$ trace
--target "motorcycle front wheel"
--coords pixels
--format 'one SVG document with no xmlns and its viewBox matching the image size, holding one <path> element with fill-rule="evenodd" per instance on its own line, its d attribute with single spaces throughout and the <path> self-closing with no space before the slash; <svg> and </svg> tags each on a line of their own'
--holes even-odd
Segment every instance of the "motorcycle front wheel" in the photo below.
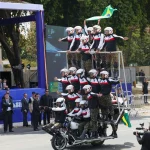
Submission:
<svg viewBox="0 0 150 150">
<path fill-rule="evenodd" d="M 67 143 L 67 139 L 62 136 L 63 135 L 56 135 L 52 138 L 51 143 L 51 144 L 54 150 L 62 150 L 66 147 Z"/>
</svg>

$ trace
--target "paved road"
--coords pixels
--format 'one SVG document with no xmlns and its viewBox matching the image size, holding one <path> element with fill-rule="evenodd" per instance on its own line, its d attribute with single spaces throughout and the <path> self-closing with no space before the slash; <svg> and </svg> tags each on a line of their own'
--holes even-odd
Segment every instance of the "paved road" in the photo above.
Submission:
<svg viewBox="0 0 150 150">
<path fill-rule="evenodd" d="M 20 127 L 18 128 L 14 128 L 15 133 L 11 133 L 3 134 L 2 128 L 0 131 L 0 150 L 52 150 L 52 148 L 50 142 L 50 136 L 42 131 L 39 131 L 33 132 L 31 127 L 27 128 Z M 122 124 L 119 125 L 118 134 L 119 137 L 117 139 L 107 140 L 101 148 L 97 147 L 92 147 L 91 145 L 87 145 L 70 148 L 68 150 L 70 149 L 75 150 L 80 149 L 82 148 L 84 150 L 100 150 L 98 149 L 105 150 L 140 150 L 140 146 L 137 142 L 135 137 L 133 134 L 134 129 L 138 126 L 139 123 L 145 122 L 145 127 L 148 126 L 148 121 L 150 117 L 148 116 L 142 116 L 144 117 L 133 118 L 131 122 L 133 127 L 131 128 L 129 128 L 125 126 Z"/>
</svg>

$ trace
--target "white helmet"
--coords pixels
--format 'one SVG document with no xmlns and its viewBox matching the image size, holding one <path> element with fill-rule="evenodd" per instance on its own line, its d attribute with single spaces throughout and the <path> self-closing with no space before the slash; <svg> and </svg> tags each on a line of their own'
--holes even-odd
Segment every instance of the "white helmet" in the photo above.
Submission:
<svg viewBox="0 0 150 150">
<path fill-rule="evenodd" d="M 104 74 L 106 78 L 107 76 L 108 78 L 109 73 L 106 71 L 101 71 L 100 74 Z"/>
<path fill-rule="evenodd" d="M 92 68 L 89 72 L 89 74 L 91 74 L 96 77 L 98 73 L 97 70 L 93 69 Z"/>
<path fill-rule="evenodd" d="M 78 69 L 76 72 L 76 74 L 80 74 L 82 78 L 85 74 L 85 70 L 83 69 Z"/>
<path fill-rule="evenodd" d="M 99 25 L 95 25 L 94 24 L 93 29 L 97 31 L 95 32 L 101 32 L 101 27 Z"/>
<path fill-rule="evenodd" d="M 87 101 L 84 100 L 80 101 L 80 105 L 84 105 L 86 102 Z"/>
<path fill-rule="evenodd" d="M 80 41 L 88 42 L 89 41 L 89 37 L 84 35 L 84 37 L 83 35 L 80 39 Z"/>
<path fill-rule="evenodd" d="M 58 98 L 57 97 L 56 103 L 66 102 L 64 101 L 66 100 L 62 97 Z"/>
<path fill-rule="evenodd" d="M 104 33 L 107 34 L 113 34 L 113 28 L 111 27 L 107 27 L 104 29 Z"/>
<path fill-rule="evenodd" d="M 107 75 L 110 74 L 106 71 L 101 71 L 100 74 L 104 74 Z"/>
<path fill-rule="evenodd" d="M 82 88 L 88 92 L 91 92 L 92 90 L 92 86 L 90 85 L 86 85 Z"/>
<path fill-rule="evenodd" d="M 75 68 L 77 67 L 70 67 L 69 70 L 71 72 L 74 74 L 76 74 L 77 69 Z"/>
<path fill-rule="evenodd" d="M 60 103 L 61 105 L 60 106 L 62 107 L 66 107 L 65 100 L 63 97 L 59 97 L 61 98 L 57 98 L 56 103 Z"/>
<path fill-rule="evenodd" d="M 76 32 L 81 33 L 82 31 L 82 27 L 80 26 L 75 26 L 75 28 L 74 28 Z"/>
<path fill-rule="evenodd" d="M 68 85 L 66 88 L 66 90 L 71 90 L 72 93 L 74 90 L 74 86 L 72 85 Z"/>
<path fill-rule="evenodd" d="M 81 98 L 77 98 L 75 101 L 75 103 L 80 103 L 82 99 Z"/>
<path fill-rule="evenodd" d="M 62 69 L 61 69 L 60 73 L 64 72 L 67 77 L 69 73 L 69 70 L 65 68 L 64 68 Z"/>
<path fill-rule="evenodd" d="M 93 31 L 93 27 L 89 27 L 88 26 L 87 31 L 91 31 L 92 32 Z"/>
<path fill-rule="evenodd" d="M 69 32 L 73 34 L 74 32 L 74 28 L 70 27 L 68 27 L 67 29 L 66 27 L 66 32 Z"/>
</svg>

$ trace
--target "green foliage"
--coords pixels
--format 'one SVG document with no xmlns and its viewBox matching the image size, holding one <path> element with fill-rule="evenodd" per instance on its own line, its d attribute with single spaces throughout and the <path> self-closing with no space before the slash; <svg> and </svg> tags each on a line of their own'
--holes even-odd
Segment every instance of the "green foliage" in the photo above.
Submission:
<svg viewBox="0 0 150 150">
<path fill-rule="evenodd" d="M 29 63 L 31 66 L 32 67 L 37 67 L 37 65 L 36 61 L 31 61 L 27 59 L 23 59 L 22 62 L 25 66 L 26 67 Z"/>
<path fill-rule="evenodd" d="M 26 59 L 33 62 L 34 60 L 36 63 L 37 56 L 36 41 L 36 27 L 35 22 L 32 22 L 30 25 L 30 29 L 29 29 L 26 31 L 24 32 L 27 32 L 27 36 L 23 35 L 20 35 L 19 47 L 21 48 L 21 57 L 22 59 Z"/>
<path fill-rule="evenodd" d="M 105 19 L 101 20 L 101 23 L 102 29 L 107 26 L 111 26 L 114 28 L 114 32 L 118 35 L 128 36 L 129 40 L 126 42 L 119 40 L 118 39 L 118 43 L 120 50 L 123 50 L 127 66 L 131 63 L 138 63 L 138 65 L 149 65 L 148 61 L 149 53 L 150 41 L 149 34 L 144 32 L 145 28 L 149 23 L 150 25 L 150 11 L 149 7 L 150 5 L 150 1 L 148 0 L 112 0 L 57 0 L 28 0 L 28 2 L 35 3 L 43 4 L 44 5 L 45 13 L 45 21 L 46 23 L 51 25 L 66 26 L 71 26 L 82 25 L 83 27 L 83 23 L 84 19 L 94 16 L 98 16 L 101 15 L 106 6 L 110 5 L 111 4 L 113 8 L 117 8 L 118 10 L 119 11 L 115 11 L 113 16 L 109 19 Z M 87 22 L 87 26 L 91 26 L 97 23 L 98 22 Z"/>
<path fill-rule="evenodd" d="M 100 23 L 102 30 L 107 26 L 112 26 L 115 34 L 129 37 L 129 40 L 125 42 L 121 40 L 118 40 L 119 49 L 123 51 L 125 58 L 126 65 L 129 65 L 131 63 L 136 63 L 139 65 L 149 65 L 148 59 L 150 55 L 149 52 L 150 44 L 150 40 L 149 33 L 144 32 L 145 28 L 150 24 L 150 10 L 149 8 L 150 4 L 150 0 L 92 0 L 25 0 L 30 3 L 43 4 L 45 11 L 45 22 L 46 24 L 62 26 L 70 26 L 83 25 L 84 18 L 85 19 L 93 16 L 97 16 L 101 15 L 106 6 L 111 4 L 113 8 L 117 8 L 113 15 L 111 19 L 102 19 Z M 22 59 L 26 59 L 30 61 L 36 61 L 35 30 L 34 26 L 29 33 L 27 39 L 21 35 L 19 45 Z M 13 45 L 12 41 L 9 35 L 9 32 L 7 32 L 3 29 L 4 33 L 6 34 L 7 42 L 10 46 Z M 17 16 L 21 15 L 19 11 L 13 11 L 13 16 Z M 92 26 L 98 22 L 87 22 L 87 26 Z M 0 12 L 0 16 L 4 16 L 6 15 Z M 19 28 L 17 26 L 13 28 Z M 17 34 L 17 29 L 16 32 Z"/>
</svg>

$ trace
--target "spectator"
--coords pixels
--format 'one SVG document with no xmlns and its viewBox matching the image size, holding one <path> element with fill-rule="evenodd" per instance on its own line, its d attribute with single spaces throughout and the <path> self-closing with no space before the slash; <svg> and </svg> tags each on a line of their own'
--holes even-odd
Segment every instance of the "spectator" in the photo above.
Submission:
<svg viewBox="0 0 150 150">
<path fill-rule="evenodd" d="M 143 70 L 141 70 L 141 76 L 145 77 L 145 74 Z"/>
<path fill-rule="evenodd" d="M 5 98 L 5 94 L 8 94 L 10 99 L 12 99 L 12 97 L 10 95 L 10 91 L 8 90 L 6 90 L 6 92 L 2 98 L 3 100 Z"/>
<path fill-rule="evenodd" d="M 6 134 L 7 130 L 9 124 L 9 132 L 13 132 L 12 129 L 12 120 L 13 108 L 13 104 L 12 100 L 9 95 L 9 94 L 6 93 L 4 97 L 4 99 L 2 99 L 2 107 L 3 113 L 4 117 L 3 115 L 4 119 L 3 117 L 4 121 L 3 119 L 4 123 L 4 131 Z"/>
<path fill-rule="evenodd" d="M 141 78 L 142 84 L 144 82 L 145 74 L 143 70 L 141 70 Z"/>
<path fill-rule="evenodd" d="M 148 87 L 148 83 L 149 85 L 147 78 L 144 78 L 143 86 L 142 87 L 142 91 L 144 95 L 144 102 L 145 104 L 148 103 L 147 101 Z M 146 94 L 146 95 L 145 96 L 145 94 Z"/>
<path fill-rule="evenodd" d="M 39 121 L 40 108 L 38 100 L 38 94 L 35 94 L 35 97 L 33 103 L 33 113 L 32 111 L 33 115 L 33 127 L 34 131 L 38 131 L 38 119 Z"/>
<path fill-rule="evenodd" d="M 6 90 L 8 89 L 7 80 L 5 78 L 3 81 L 3 89 Z"/>
<path fill-rule="evenodd" d="M 21 110 L 23 115 L 23 126 L 29 127 L 28 126 L 27 116 L 29 109 L 28 96 L 26 93 L 22 96 L 24 96 L 22 100 L 21 99 L 22 106 Z"/>
<path fill-rule="evenodd" d="M 32 95 L 29 100 L 29 109 L 31 116 L 31 124 L 33 127 L 33 119 L 32 115 L 33 109 L 33 103 L 35 96 L 36 93 L 34 92 L 32 92 Z"/>
<path fill-rule="evenodd" d="M 140 72 L 139 70 L 139 76 L 142 76 L 142 70 L 143 72 L 142 68 Z"/>
<path fill-rule="evenodd" d="M 49 92 L 50 91 L 46 90 L 44 95 L 42 96 L 41 97 L 40 101 L 40 105 L 43 110 L 44 111 L 43 116 L 44 125 L 46 125 L 46 118 L 49 125 L 50 121 L 50 112 L 51 112 L 49 108 L 52 107 L 52 103 L 53 99 L 52 98 L 49 94 Z"/>
<path fill-rule="evenodd" d="M 4 89 L 3 88 L 2 79 L 0 79 L 0 90 Z"/>
</svg>

